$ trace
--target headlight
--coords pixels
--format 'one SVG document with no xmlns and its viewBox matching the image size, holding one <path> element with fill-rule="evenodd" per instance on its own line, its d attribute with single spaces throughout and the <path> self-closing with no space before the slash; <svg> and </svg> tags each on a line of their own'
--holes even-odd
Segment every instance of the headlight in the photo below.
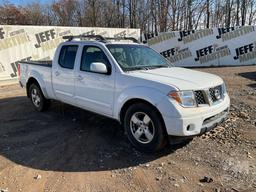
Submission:
<svg viewBox="0 0 256 192">
<path fill-rule="evenodd" d="M 222 93 L 223 95 L 227 93 L 226 83 L 225 85 L 224 81 L 222 85 L 221 84 L 222 89 Z"/>
<path fill-rule="evenodd" d="M 194 107 L 198 106 L 196 104 L 194 93 L 193 91 L 173 91 L 168 94 L 169 97 L 175 100 L 181 105 L 184 107 Z"/>
</svg>

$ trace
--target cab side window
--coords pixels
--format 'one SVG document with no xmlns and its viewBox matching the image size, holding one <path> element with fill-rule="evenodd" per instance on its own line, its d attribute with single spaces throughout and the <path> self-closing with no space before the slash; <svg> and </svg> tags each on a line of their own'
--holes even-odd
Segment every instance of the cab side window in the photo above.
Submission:
<svg viewBox="0 0 256 192">
<path fill-rule="evenodd" d="M 71 69 L 75 68 L 74 67 L 76 55 L 78 47 L 77 45 L 64 45 L 61 49 L 59 57 L 59 61 L 58 61 L 60 66 L 64 68 Z"/>
<path fill-rule="evenodd" d="M 80 70 L 83 71 L 91 72 L 90 69 L 90 67 L 91 63 L 95 62 L 99 62 L 103 63 L 107 66 L 108 72 L 109 75 L 111 72 L 111 65 L 107 57 L 103 51 L 99 48 L 95 46 L 85 46 L 83 49 L 82 57 L 81 62 Z"/>
</svg>

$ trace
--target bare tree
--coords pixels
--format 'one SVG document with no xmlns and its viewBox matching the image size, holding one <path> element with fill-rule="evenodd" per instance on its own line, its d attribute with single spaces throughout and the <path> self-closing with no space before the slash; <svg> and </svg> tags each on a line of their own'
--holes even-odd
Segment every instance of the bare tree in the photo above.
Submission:
<svg viewBox="0 0 256 192">
<path fill-rule="evenodd" d="M 65 26 L 69 26 L 71 25 L 75 26 L 77 25 L 77 21 L 75 20 L 77 12 L 77 1 L 69 0 L 60 0 L 52 5 L 52 9 L 53 9 L 55 15 L 59 22 L 59 25 Z"/>
<path fill-rule="evenodd" d="M 6 3 L 2 6 L 0 6 L 0 23 L 3 24 L 12 25 L 19 24 L 23 25 L 26 24 L 30 24 L 27 21 L 26 15 L 25 11 L 23 7 L 18 7 L 14 5 L 9 3 Z"/>
<path fill-rule="evenodd" d="M 143 32 L 156 35 L 160 32 L 175 30 L 189 30 L 216 27 L 227 27 L 249 25 L 256 25 L 256 5 L 255 0 L 167 0 L 56 0 L 52 3 L 45 4 L 35 3 L 27 4 L 23 6 L 18 6 L 7 2 L 0 6 L 0 24 L 39 25 L 51 25 L 74 26 L 84 26 L 119 27 L 140 28 Z"/>
<path fill-rule="evenodd" d="M 209 28 L 210 26 L 210 0 L 206 0 L 206 12 L 207 16 L 206 21 L 206 28 Z"/>
<path fill-rule="evenodd" d="M 246 15 L 246 0 L 242 0 L 241 3 L 241 25 L 244 26 L 245 25 Z"/>
</svg>

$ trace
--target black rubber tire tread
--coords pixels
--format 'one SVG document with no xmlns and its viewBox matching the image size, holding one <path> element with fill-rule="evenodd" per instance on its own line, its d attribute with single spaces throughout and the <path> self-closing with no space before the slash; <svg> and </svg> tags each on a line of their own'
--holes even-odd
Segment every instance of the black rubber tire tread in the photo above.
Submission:
<svg viewBox="0 0 256 192">
<path fill-rule="evenodd" d="M 157 111 L 153 107 L 148 104 L 144 103 L 136 103 L 132 105 L 127 109 L 124 119 L 124 127 L 127 134 L 128 138 L 135 148 L 139 150 L 140 151 L 147 153 L 152 153 L 160 150 L 164 148 L 167 143 L 167 137 L 164 124 L 163 124 L 162 120 Z M 147 114 L 151 119 L 152 120 L 155 127 L 155 134 L 153 139 L 150 143 L 144 144 L 141 143 L 136 140 L 133 135 L 130 129 L 130 120 L 135 112 L 143 112 Z"/>
<path fill-rule="evenodd" d="M 29 93 L 30 99 L 32 104 L 35 109 L 36 110 L 40 112 L 44 111 L 48 109 L 50 105 L 50 100 L 46 99 L 43 94 L 40 87 L 37 83 L 34 83 L 30 85 L 29 89 Z M 32 100 L 32 96 L 31 95 L 32 89 L 36 89 L 39 95 L 40 99 L 41 100 L 40 105 L 39 107 L 35 106 Z"/>
</svg>

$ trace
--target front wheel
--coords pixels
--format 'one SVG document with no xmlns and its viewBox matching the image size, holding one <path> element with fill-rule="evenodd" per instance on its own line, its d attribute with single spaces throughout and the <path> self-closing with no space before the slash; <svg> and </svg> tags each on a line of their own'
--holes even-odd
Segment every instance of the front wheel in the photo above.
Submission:
<svg viewBox="0 0 256 192">
<path fill-rule="evenodd" d="M 159 150 L 163 148 L 167 142 L 167 138 L 165 130 L 165 127 L 160 116 L 156 110 L 156 109 L 148 104 L 144 103 L 140 103 L 138 104 L 134 104 L 128 108 L 124 120 L 124 125 L 128 138 L 133 145 L 139 150 L 145 152 L 154 152 Z"/>
<path fill-rule="evenodd" d="M 36 110 L 41 112 L 42 111 L 46 110 L 49 106 L 50 102 L 49 100 L 45 98 L 40 88 L 37 84 L 32 84 L 29 89 L 29 94 L 31 101 L 33 105 Z"/>
</svg>

